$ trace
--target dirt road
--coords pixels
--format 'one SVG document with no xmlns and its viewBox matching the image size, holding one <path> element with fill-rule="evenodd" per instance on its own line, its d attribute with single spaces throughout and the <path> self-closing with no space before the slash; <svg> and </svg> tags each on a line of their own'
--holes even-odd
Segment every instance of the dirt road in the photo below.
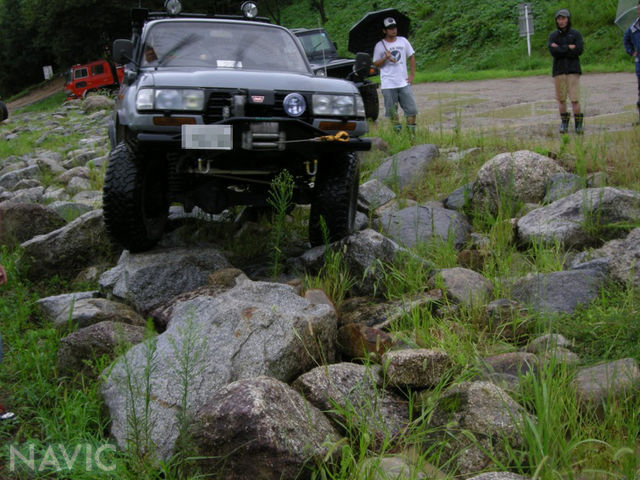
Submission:
<svg viewBox="0 0 640 480">
<path fill-rule="evenodd" d="M 518 78 L 446 83 L 424 83 L 413 86 L 420 109 L 419 118 L 431 129 L 443 128 L 450 129 L 459 125 L 464 129 L 494 130 L 498 132 L 511 132 L 522 135 L 556 135 L 559 120 L 551 75 Z M 636 106 L 637 94 L 637 81 L 634 73 L 583 74 L 581 81 L 581 102 L 585 117 L 586 132 L 628 129 L 638 117 Z"/>
<path fill-rule="evenodd" d="M 24 96 L 7 103 L 7 107 L 9 111 L 10 117 L 12 112 L 19 108 L 30 105 L 44 99 L 61 91 L 64 89 L 64 78 L 58 77 L 48 82 L 43 86 L 33 90 Z"/>
<path fill-rule="evenodd" d="M 553 84 L 550 76 L 533 76 L 529 77 L 462 82 L 426 83 L 414 85 L 414 91 L 420 108 L 419 123 L 431 129 L 452 129 L 458 126 L 466 130 L 474 129 L 527 136 L 548 136 L 557 135 L 558 115 L 553 93 Z M 581 101 L 586 118 L 585 125 L 587 133 L 602 131 L 628 129 L 637 118 L 636 102 L 637 82 L 634 73 L 583 74 L 581 81 Z M 7 104 L 10 112 L 60 91 L 63 87 L 63 79 L 59 78 L 21 98 Z"/>
</svg>

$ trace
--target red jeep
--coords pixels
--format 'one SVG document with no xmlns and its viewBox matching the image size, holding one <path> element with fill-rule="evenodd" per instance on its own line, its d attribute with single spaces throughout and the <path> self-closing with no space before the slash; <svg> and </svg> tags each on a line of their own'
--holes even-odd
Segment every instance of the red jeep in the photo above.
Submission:
<svg viewBox="0 0 640 480">
<path fill-rule="evenodd" d="M 65 85 L 65 91 L 67 94 L 67 100 L 78 98 L 84 98 L 87 93 L 101 89 L 117 89 L 122 81 L 124 73 L 124 67 L 120 65 L 116 65 L 106 60 L 102 59 L 85 64 L 78 64 L 73 66 L 67 73 Z"/>
</svg>

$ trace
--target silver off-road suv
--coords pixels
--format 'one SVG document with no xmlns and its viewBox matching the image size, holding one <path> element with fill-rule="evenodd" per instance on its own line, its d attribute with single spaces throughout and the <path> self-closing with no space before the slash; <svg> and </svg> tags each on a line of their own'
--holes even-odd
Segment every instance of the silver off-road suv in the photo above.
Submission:
<svg viewBox="0 0 640 480">
<path fill-rule="evenodd" d="M 309 237 L 313 245 L 321 244 L 326 236 L 322 223 L 326 224 L 329 240 L 334 241 L 351 233 L 355 218 L 359 180 L 358 151 L 370 150 L 370 142 L 362 137 L 368 130 L 362 99 L 352 82 L 314 75 L 299 41 L 289 30 L 257 19 L 255 5 L 245 1 L 243 8 L 246 17 L 209 17 L 180 14 L 178 0 L 167 0 L 169 13 L 154 13 L 134 8 L 132 40 L 115 40 L 113 50 L 115 62 L 126 64 L 125 76 L 117 99 L 109 134 L 112 147 L 104 184 L 103 205 L 106 230 L 115 242 L 132 251 L 142 251 L 153 247 L 163 234 L 170 204 L 180 203 L 188 213 L 196 206 L 209 213 L 218 213 L 234 205 L 266 206 L 272 181 L 284 169 L 294 178 L 293 203 L 310 204 Z"/>
</svg>

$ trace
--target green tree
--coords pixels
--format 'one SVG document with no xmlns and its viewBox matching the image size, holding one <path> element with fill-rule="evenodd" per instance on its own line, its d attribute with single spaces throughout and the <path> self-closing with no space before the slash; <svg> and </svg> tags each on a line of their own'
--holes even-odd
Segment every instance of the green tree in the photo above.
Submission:
<svg viewBox="0 0 640 480">
<path fill-rule="evenodd" d="M 0 30 L 2 34 L 0 38 L 0 96 L 6 96 L 14 94 L 28 85 L 36 83 L 43 79 L 42 66 L 50 63 L 49 51 L 36 49 L 32 41 L 35 32 L 23 21 L 23 6 L 20 0 L 3 0 L 0 4 Z"/>
</svg>

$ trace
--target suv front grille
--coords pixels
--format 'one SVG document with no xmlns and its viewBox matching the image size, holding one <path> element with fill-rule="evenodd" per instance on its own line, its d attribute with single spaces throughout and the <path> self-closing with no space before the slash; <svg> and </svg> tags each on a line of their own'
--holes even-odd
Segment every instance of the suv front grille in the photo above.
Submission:
<svg viewBox="0 0 640 480">
<path fill-rule="evenodd" d="M 230 114 L 232 110 L 233 95 L 242 95 L 247 96 L 247 92 L 238 90 L 226 90 L 216 89 L 207 91 L 207 100 L 206 109 L 204 115 L 204 122 L 208 124 L 223 120 L 226 110 Z M 266 105 L 245 103 L 245 116 L 250 117 L 287 117 L 283 107 L 283 103 L 284 99 L 289 92 L 276 91 L 274 105 Z M 308 105 L 305 114 L 298 118 L 304 121 L 309 121 L 310 117 L 309 109 L 311 108 L 309 98 L 305 96 Z"/>
</svg>

